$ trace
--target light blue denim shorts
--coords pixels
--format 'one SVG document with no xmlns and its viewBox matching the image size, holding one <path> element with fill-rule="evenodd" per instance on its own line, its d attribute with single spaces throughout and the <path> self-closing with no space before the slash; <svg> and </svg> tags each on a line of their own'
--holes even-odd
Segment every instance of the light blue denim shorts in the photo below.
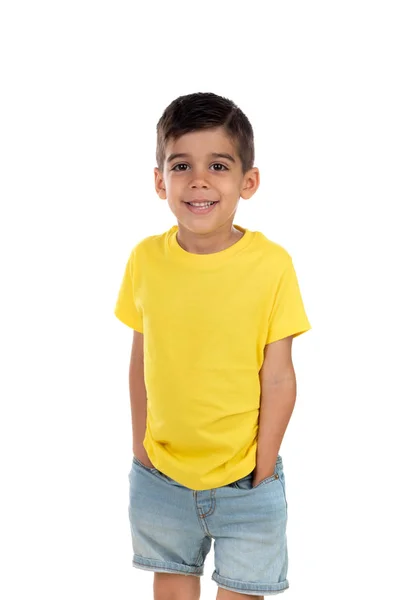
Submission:
<svg viewBox="0 0 419 600">
<path fill-rule="evenodd" d="M 269 595 L 281 593 L 290 586 L 287 579 L 288 559 L 286 531 L 287 517 L 287 505 L 282 458 L 278 455 L 274 473 L 252 488 L 253 473 L 225 486 L 198 491 L 185 487 L 158 470 L 144 465 L 134 455 L 129 476 L 129 517 L 134 555 L 132 563 L 134 567 L 151 571 L 200 576 L 204 575 L 204 562 L 214 539 L 214 571 L 211 577 L 220 587 L 238 593 L 253 595 Z"/>
</svg>

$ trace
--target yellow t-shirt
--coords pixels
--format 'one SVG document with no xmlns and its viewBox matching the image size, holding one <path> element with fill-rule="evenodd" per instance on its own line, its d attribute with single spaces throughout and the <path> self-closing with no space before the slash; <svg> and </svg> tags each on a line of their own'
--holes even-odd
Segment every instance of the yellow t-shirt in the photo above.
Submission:
<svg viewBox="0 0 419 600">
<path fill-rule="evenodd" d="M 265 345 L 291 335 L 297 336 L 311 328 L 304 307 L 291 257 L 285 249 L 259 232 L 233 225 L 245 234 L 233 245 L 222 251 L 210 254 L 188 253 L 177 242 L 177 224 L 164 233 L 145 238 L 133 248 L 127 263 L 114 313 L 124 324 L 144 334 L 144 374 L 147 393 L 147 427 L 143 443 L 150 459 L 156 468 L 190 489 L 205 490 L 226 485 L 250 473 L 255 467 L 261 389 L 259 375 L 263 362 Z"/>
</svg>

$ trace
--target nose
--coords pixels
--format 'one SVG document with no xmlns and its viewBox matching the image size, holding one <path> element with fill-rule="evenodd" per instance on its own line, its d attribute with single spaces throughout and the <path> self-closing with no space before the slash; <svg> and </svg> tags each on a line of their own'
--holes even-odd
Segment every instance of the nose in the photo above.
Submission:
<svg viewBox="0 0 419 600">
<path fill-rule="evenodd" d="M 203 188 L 208 189 L 209 186 L 205 183 L 203 182 L 202 184 L 197 182 L 193 182 L 190 187 L 193 189 L 198 188 Z"/>
<path fill-rule="evenodd" d="M 208 188 L 209 186 L 206 180 L 204 175 L 205 169 L 195 169 L 192 174 L 189 186 L 190 185 L 191 188 L 195 188 L 199 187 Z"/>
</svg>

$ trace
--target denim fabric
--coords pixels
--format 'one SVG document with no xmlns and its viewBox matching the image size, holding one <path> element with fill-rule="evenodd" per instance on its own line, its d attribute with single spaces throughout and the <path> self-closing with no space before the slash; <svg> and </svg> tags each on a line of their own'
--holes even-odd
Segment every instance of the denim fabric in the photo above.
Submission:
<svg viewBox="0 0 419 600">
<path fill-rule="evenodd" d="M 287 505 L 282 457 L 278 456 L 273 474 L 252 488 L 253 473 L 225 486 L 203 491 L 197 491 L 185 487 L 155 468 L 146 467 L 134 455 L 129 476 L 129 517 L 133 549 L 133 566 L 150 571 L 202 576 L 204 572 L 204 562 L 214 539 L 214 571 L 211 578 L 221 587 L 239 593 L 254 595 L 268 595 L 281 593 L 290 586 L 287 579 L 288 559 L 286 531 L 287 517 Z"/>
</svg>

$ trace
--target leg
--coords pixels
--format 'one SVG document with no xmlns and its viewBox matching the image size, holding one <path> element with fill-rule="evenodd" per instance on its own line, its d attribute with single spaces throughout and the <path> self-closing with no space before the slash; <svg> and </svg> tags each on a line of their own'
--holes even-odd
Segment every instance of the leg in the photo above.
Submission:
<svg viewBox="0 0 419 600">
<path fill-rule="evenodd" d="M 282 459 L 278 456 L 274 475 L 270 477 L 261 485 L 252 488 L 252 473 L 236 482 L 237 487 L 225 486 L 217 489 L 216 510 L 208 518 L 211 533 L 214 539 L 214 561 L 215 569 L 211 577 L 219 586 L 217 600 L 259 600 L 266 595 L 279 593 L 288 588 L 287 571 L 288 560 L 286 530 L 287 516 Z"/>
<path fill-rule="evenodd" d="M 218 587 L 218 593 L 216 599 L 217 600 L 264 600 L 264 596 L 258 596 L 238 593 Z"/>
<path fill-rule="evenodd" d="M 154 600 L 199 600 L 200 596 L 200 577 L 193 575 L 188 575 L 154 572 Z"/>
</svg>

